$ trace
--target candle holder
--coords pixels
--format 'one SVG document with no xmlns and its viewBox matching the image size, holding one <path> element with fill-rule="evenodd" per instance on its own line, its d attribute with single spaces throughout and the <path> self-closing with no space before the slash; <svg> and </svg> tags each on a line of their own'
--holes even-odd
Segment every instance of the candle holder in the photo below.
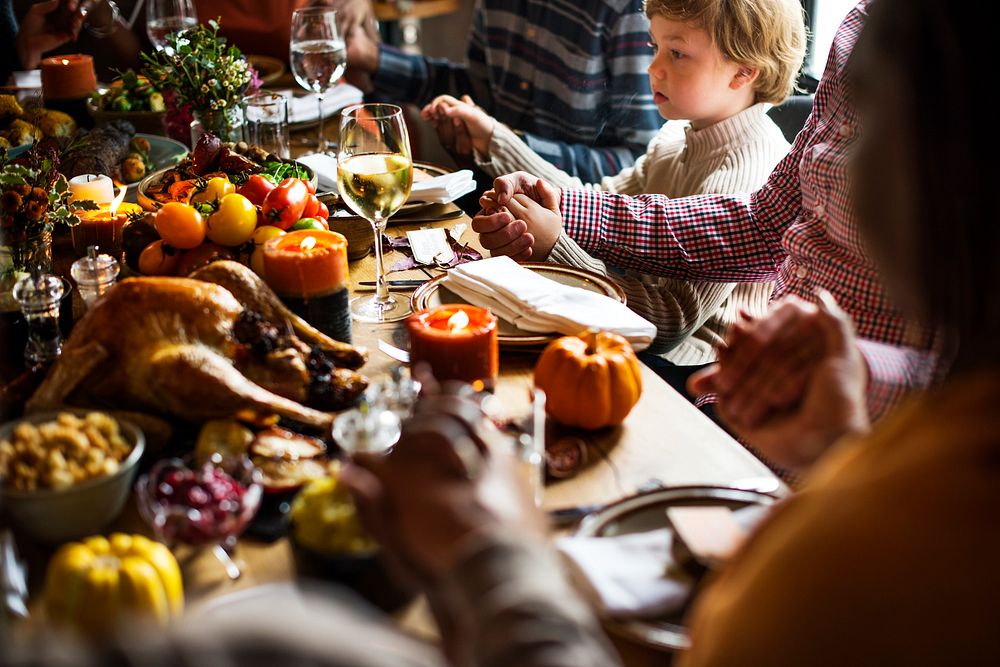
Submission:
<svg viewBox="0 0 1000 667">
<path fill-rule="evenodd" d="M 499 370 L 499 353 L 497 327 L 497 318 L 487 309 L 464 304 L 452 304 L 439 306 L 414 313 L 407 319 L 407 327 L 410 337 L 410 352 L 411 368 L 422 362 L 429 365 L 434 376 L 438 381 L 459 380 L 489 391 L 493 387 Z"/>
</svg>

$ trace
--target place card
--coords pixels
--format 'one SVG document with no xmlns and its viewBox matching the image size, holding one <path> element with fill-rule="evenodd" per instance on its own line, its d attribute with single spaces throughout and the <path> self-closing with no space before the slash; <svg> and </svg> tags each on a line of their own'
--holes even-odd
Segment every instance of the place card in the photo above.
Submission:
<svg viewBox="0 0 1000 667">
<path fill-rule="evenodd" d="M 447 263 L 451 262 L 455 256 L 443 228 L 411 230 L 406 233 L 410 244 L 414 259 L 419 264 L 432 264 L 436 262 Z"/>
</svg>

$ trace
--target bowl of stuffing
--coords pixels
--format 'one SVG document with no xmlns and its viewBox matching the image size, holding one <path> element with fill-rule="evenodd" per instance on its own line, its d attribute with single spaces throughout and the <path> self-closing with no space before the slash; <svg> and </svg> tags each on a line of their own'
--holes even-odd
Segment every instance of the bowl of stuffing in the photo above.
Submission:
<svg viewBox="0 0 1000 667">
<path fill-rule="evenodd" d="M 102 412 L 81 410 L 64 410 L 31 415 L 0 426 L 0 516 L 26 535 L 38 541 L 53 544 L 96 533 L 106 526 L 120 514 L 130 494 L 145 443 L 142 432 L 133 425 Z"/>
</svg>

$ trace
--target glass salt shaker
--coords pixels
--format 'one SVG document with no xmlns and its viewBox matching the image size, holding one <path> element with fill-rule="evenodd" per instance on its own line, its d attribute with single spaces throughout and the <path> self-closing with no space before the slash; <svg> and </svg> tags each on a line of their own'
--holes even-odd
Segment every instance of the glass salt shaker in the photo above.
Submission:
<svg viewBox="0 0 1000 667">
<path fill-rule="evenodd" d="M 74 262 L 71 268 L 71 275 L 77 283 L 84 305 L 84 309 L 88 309 L 91 305 L 113 285 L 120 271 L 119 263 L 112 257 L 106 254 L 97 255 L 97 246 L 89 246 L 87 257 L 81 258 Z"/>
<path fill-rule="evenodd" d="M 362 402 L 359 408 L 341 413 L 334 421 L 332 435 L 337 444 L 348 453 L 362 452 L 385 453 L 399 440 L 401 432 L 401 420 L 393 411 L 384 409 L 371 408 L 367 402 Z"/>
<path fill-rule="evenodd" d="M 24 354 L 26 363 L 30 367 L 49 364 L 55 361 L 61 352 L 62 340 L 59 324 L 60 301 L 65 291 L 63 280 L 51 274 L 27 275 L 17 282 L 13 290 L 13 295 L 19 304 L 28 326 L 28 339 Z"/>
</svg>

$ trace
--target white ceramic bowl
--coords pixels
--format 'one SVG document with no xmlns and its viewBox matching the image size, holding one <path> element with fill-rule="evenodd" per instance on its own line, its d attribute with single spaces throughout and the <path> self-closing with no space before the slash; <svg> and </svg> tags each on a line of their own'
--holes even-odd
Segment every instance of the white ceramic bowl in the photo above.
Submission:
<svg viewBox="0 0 1000 667">
<path fill-rule="evenodd" d="M 141 430 L 129 422 L 118 420 L 122 434 L 132 446 L 132 450 L 115 473 L 87 480 L 68 488 L 52 490 L 16 491 L 4 488 L 0 479 L 0 514 L 23 533 L 41 542 L 55 544 L 94 534 L 112 522 L 121 512 L 130 494 L 137 471 L 137 465 L 144 451 L 145 441 Z M 55 420 L 58 412 L 45 412 L 30 415 L 3 425 L 0 429 L 0 440 L 9 439 L 15 427 L 22 422 L 41 423 Z M 70 409 L 59 412 L 69 412 L 81 416 L 92 411 Z"/>
</svg>

